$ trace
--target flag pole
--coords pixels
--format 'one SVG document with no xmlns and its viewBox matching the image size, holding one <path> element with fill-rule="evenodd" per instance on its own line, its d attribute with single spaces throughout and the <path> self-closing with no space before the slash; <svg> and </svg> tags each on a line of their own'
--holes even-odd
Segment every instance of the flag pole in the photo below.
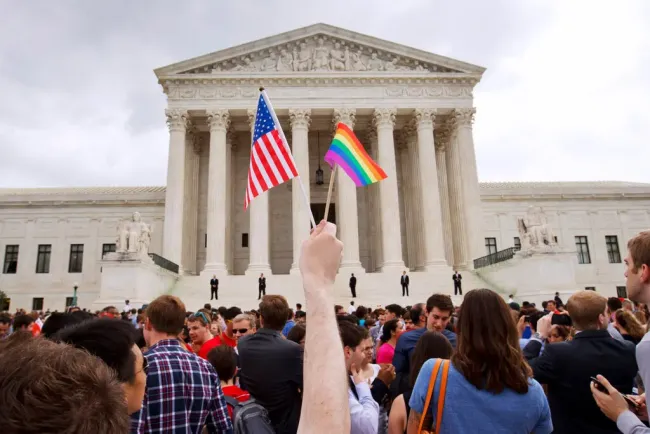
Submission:
<svg viewBox="0 0 650 434">
<path fill-rule="evenodd" d="M 264 87 L 260 87 L 259 89 L 266 103 L 270 110 L 271 115 L 276 125 L 278 125 L 279 132 L 284 144 L 288 147 L 288 142 L 276 114 L 266 93 Z M 296 178 L 297 182 L 300 187 L 304 201 L 305 205 L 309 211 L 311 223 L 312 227 L 316 228 L 316 223 L 310 206 L 310 202 L 300 176 L 300 173 Z M 288 148 L 286 151 L 290 151 Z"/>
<path fill-rule="evenodd" d="M 328 221 L 329 210 L 335 177 L 338 165 L 334 163 L 334 167 L 331 173 L 329 185 L 328 190 L 328 192 L 324 214 L 324 220 Z"/>
</svg>

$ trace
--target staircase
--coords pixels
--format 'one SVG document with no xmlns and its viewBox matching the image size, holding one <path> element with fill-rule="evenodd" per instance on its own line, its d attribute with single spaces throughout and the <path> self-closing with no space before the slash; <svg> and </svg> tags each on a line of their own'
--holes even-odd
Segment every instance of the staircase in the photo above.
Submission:
<svg viewBox="0 0 650 434">
<path fill-rule="evenodd" d="M 357 298 L 352 299 L 348 286 L 350 274 L 345 269 L 341 270 L 336 280 L 333 293 L 334 303 L 348 306 L 350 301 L 354 300 L 356 305 L 373 307 L 396 303 L 404 306 L 426 301 L 429 296 L 435 293 L 450 294 L 455 305 L 462 303 L 462 296 L 453 296 L 452 268 L 447 266 L 442 266 L 430 271 L 410 272 L 410 295 L 402 298 L 399 271 L 382 273 L 355 273 L 357 280 Z M 230 275 L 219 278 L 219 301 L 210 301 L 209 277 L 184 275 L 180 278 L 170 293 L 177 296 L 183 300 L 188 310 L 197 310 L 206 303 L 210 303 L 214 306 L 237 306 L 243 309 L 251 309 L 259 307 L 257 276 Z M 301 275 L 267 275 L 267 294 L 280 294 L 285 296 L 292 307 L 297 303 L 305 304 Z M 463 290 L 468 291 L 475 288 L 488 288 L 499 291 L 490 285 L 473 271 L 462 271 L 463 281 Z"/>
</svg>

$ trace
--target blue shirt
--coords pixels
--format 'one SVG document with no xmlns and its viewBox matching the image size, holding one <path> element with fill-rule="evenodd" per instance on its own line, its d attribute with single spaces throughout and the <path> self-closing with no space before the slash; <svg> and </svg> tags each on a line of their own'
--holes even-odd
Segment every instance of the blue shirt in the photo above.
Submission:
<svg viewBox="0 0 650 434">
<path fill-rule="evenodd" d="M 478 389 L 466 380 L 464 376 L 451 364 L 449 370 L 444 409 L 440 434 L 451 433 L 473 433 L 508 434 L 523 433 L 547 434 L 553 431 L 550 408 L 541 386 L 535 379 L 530 379 L 528 393 L 519 394 L 509 388 L 498 394 Z M 421 368 L 409 402 L 410 408 L 422 415 L 435 359 L 429 359 Z M 435 420 L 437 409 L 437 398 L 440 386 L 440 379 L 435 384 L 430 406 Z"/>
<path fill-rule="evenodd" d="M 428 330 L 425 326 L 423 328 L 412 330 L 402 334 L 398 339 L 395 350 L 392 364 L 393 364 L 397 373 L 403 373 L 408 374 L 410 371 L 410 362 L 411 356 L 420 337 Z M 452 347 L 456 348 L 456 334 L 446 329 L 441 332 L 451 343 Z"/>
<path fill-rule="evenodd" d="M 288 320 L 282 330 L 282 335 L 286 338 L 288 334 L 291 329 L 295 326 L 295 322 L 292 320 Z"/>
</svg>

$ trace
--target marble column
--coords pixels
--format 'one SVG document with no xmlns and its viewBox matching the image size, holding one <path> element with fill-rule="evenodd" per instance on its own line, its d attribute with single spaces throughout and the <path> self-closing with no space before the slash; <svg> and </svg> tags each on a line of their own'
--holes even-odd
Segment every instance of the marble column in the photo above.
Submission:
<svg viewBox="0 0 650 434">
<path fill-rule="evenodd" d="M 382 240 L 383 262 L 381 267 L 382 271 L 398 270 L 403 271 L 404 263 L 402 258 L 401 229 L 399 208 L 394 137 L 393 132 L 396 114 L 396 109 L 375 109 L 373 116 L 373 123 L 377 131 L 378 141 L 378 163 L 386 173 L 387 178 L 379 183 L 379 189 L 381 212 Z"/>
<path fill-rule="evenodd" d="M 297 172 L 301 177 L 292 179 L 292 220 L 293 242 L 293 262 L 290 270 L 290 274 L 300 274 L 299 264 L 302 242 L 308 238 L 311 226 L 310 221 L 310 211 L 304 201 L 300 184 L 302 182 L 308 198 L 310 197 L 309 143 L 308 138 L 311 110 L 309 109 L 297 109 L 289 111 L 289 116 L 292 133 L 292 153 L 296 166 Z"/>
<path fill-rule="evenodd" d="M 184 201 L 186 138 L 186 131 L 188 124 L 188 116 L 187 111 L 179 109 L 167 109 L 166 114 L 170 135 L 165 203 L 164 237 L 163 246 L 163 256 L 170 261 L 182 267 L 183 222 Z"/>
<path fill-rule="evenodd" d="M 358 218 L 357 195 L 356 186 L 349 176 L 339 168 L 336 172 L 335 188 L 336 192 L 336 199 L 337 223 L 339 237 L 344 246 L 343 251 L 343 256 L 340 268 L 345 268 L 352 272 L 359 273 L 364 271 L 360 262 L 359 241 Z M 335 109 L 333 119 L 335 125 L 340 122 L 345 124 L 353 130 L 356 118 L 356 109 L 345 108 L 343 109 Z"/>
<path fill-rule="evenodd" d="M 271 270 L 269 256 L 269 242 L 270 238 L 269 233 L 269 190 L 252 199 L 248 209 L 250 221 L 249 230 L 249 264 L 244 275 L 258 275 L 262 273 L 266 275 L 272 275 Z M 251 137 L 250 141 L 252 145 L 253 132 L 256 114 L 255 110 L 249 110 L 248 115 L 249 125 L 251 129 Z"/>
<path fill-rule="evenodd" d="M 416 239 L 419 235 L 414 230 L 415 226 L 413 220 L 414 197 L 413 190 L 414 186 L 413 179 L 413 174 L 411 170 L 411 160 L 408 147 L 408 133 L 402 130 L 398 137 L 397 144 L 400 155 L 401 173 L 401 188 L 404 206 L 404 212 L 406 243 L 406 267 L 414 270 L 416 267 L 417 254 Z"/>
<path fill-rule="evenodd" d="M 449 202 L 451 229 L 453 244 L 453 252 L 454 258 L 453 265 L 454 269 L 471 269 L 469 258 L 469 250 L 465 219 L 465 215 L 467 211 L 463 193 L 462 166 L 463 165 L 462 158 L 458 145 L 456 126 L 456 120 L 453 115 L 449 120 L 450 138 L 445 154 L 446 167 L 449 192 Z"/>
<path fill-rule="evenodd" d="M 370 209 L 369 216 L 371 227 L 371 240 L 370 244 L 372 251 L 372 271 L 378 271 L 383 261 L 381 242 L 381 223 L 379 197 L 379 183 L 375 183 L 368 186 L 368 194 L 370 202 Z M 369 152 L 374 161 L 378 161 L 378 145 L 377 134 L 374 129 L 368 129 L 367 140 L 370 147 Z"/>
<path fill-rule="evenodd" d="M 472 126 L 476 109 L 474 108 L 467 108 L 463 109 L 455 109 L 453 113 L 456 121 L 457 144 L 461 155 L 462 169 L 463 192 L 466 209 L 465 219 L 468 242 L 470 265 L 473 265 L 473 260 L 485 255 L 484 235 L 482 229 L 483 218 L 474 145 Z"/>
<path fill-rule="evenodd" d="M 207 238 L 206 261 L 203 273 L 209 276 L 215 275 L 222 276 L 227 274 L 226 251 L 227 200 L 228 196 L 227 192 L 229 185 L 227 177 L 228 170 L 227 147 L 227 133 L 230 122 L 230 116 L 228 110 L 213 110 L 207 112 L 207 119 L 210 131 L 209 167 L 208 180 L 207 211 Z"/>
<path fill-rule="evenodd" d="M 416 235 L 414 245 L 415 252 L 414 257 L 416 271 L 422 271 L 424 268 L 424 240 L 422 236 L 423 232 L 423 216 L 422 197 L 423 191 L 421 185 L 418 145 L 418 140 L 416 130 L 415 119 L 404 127 L 407 137 L 407 143 L 410 165 L 410 174 L 412 181 L 410 194 L 412 198 L 412 230 Z"/>
<path fill-rule="evenodd" d="M 448 146 L 450 135 L 448 128 L 436 129 L 435 134 L 436 165 L 438 173 L 439 190 L 442 216 L 443 235 L 443 239 L 445 251 L 445 257 L 447 264 L 451 265 L 454 261 L 451 222 L 451 217 L 449 205 L 449 194 L 447 168 L 445 154 L 446 147 Z"/>
<path fill-rule="evenodd" d="M 413 112 L 417 127 L 420 184 L 422 188 L 422 233 L 424 241 L 424 268 L 429 269 L 436 266 L 447 265 L 444 255 L 444 248 L 442 224 L 442 218 L 435 153 L 434 142 L 434 131 L 435 109 L 417 109 Z"/>
<path fill-rule="evenodd" d="M 236 152 L 237 147 L 236 134 L 234 130 L 230 128 L 227 133 L 226 138 L 226 181 L 227 185 L 226 190 L 226 235 L 225 239 L 226 245 L 226 267 L 228 274 L 233 274 L 234 258 L 233 220 L 232 215 L 232 211 L 234 208 L 234 190 L 235 184 L 233 177 L 233 159 L 232 155 Z"/>
<path fill-rule="evenodd" d="M 186 173 L 185 192 L 184 215 L 184 231 L 182 269 L 184 274 L 192 275 L 197 273 L 197 253 L 198 219 L 198 197 L 199 175 L 199 165 L 201 142 L 201 138 L 197 130 L 193 129 L 188 136 L 185 169 Z"/>
</svg>

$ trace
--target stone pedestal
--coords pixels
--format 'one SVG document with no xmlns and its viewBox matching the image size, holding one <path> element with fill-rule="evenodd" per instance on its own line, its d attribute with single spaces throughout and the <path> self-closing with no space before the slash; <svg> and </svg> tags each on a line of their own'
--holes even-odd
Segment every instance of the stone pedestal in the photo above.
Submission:
<svg viewBox="0 0 650 434">
<path fill-rule="evenodd" d="M 577 257 L 575 251 L 570 251 L 558 249 L 540 249 L 540 250 L 518 253 L 510 260 L 476 270 L 477 274 L 487 283 L 505 295 L 512 294 L 516 296 L 517 300 L 533 302 L 540 306 L 541 301 L 552 299 L 556 291 L 565 294 L 574 292 L 578 289 L 576 285 L 576 275 Z"/>
<path fill-rule="evenodd" d="M 136 307 L 150 302 L 160 295 L 171 292 L 178 278 L 176 274 L 162 268 L 155 264 L 149 257 L 131 253 L 109 253 L 100 263 L 102 270 L 101 276 L 99 297 L 92 305 L 92 310 L 100 310 L 106 306 L 113 305 L 121 309 L 127 299 Z"/>
</svg>

